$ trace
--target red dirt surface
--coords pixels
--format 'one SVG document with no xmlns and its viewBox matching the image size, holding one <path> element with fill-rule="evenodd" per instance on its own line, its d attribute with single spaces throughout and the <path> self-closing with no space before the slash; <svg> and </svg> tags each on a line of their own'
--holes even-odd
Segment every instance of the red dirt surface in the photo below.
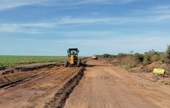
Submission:
<svg viewBox="0 0 170 108">
<path fill-rule="evenodd" d="M 10 85 L 6 87 L 1 88 L 0 91 L 0 108 L 43 108 L 47 102 L 51 99 L 62 84 L 63 83 L 71 76 L 76 72 L 80 69 L 79 68 L 73 67 L 69 67 L 67 68 L 55 66 L 56 67 L 49 68 L 45 68 L 37 70 L 33 70 L 35 71 L 28 73 L 24 73 L 28 76 L 27 77 L 21 74 L 25 74 L 23 73 L 15 73 L 13 74 L 18 74 L 12 79 L 17 79 L 20 75 L 23 76 L 24 76 L 25 79 L 23 81 L 19 82 L 16 84 Z M 33 77 L 28 77 L 29 76 L 35 76 Z"/>
<path fill-rule="evenodd" d="M 143 76 L 139 73 L 131 73 L 119 67 L 114 66 L 105 64 L 103 61 L 98 61 L 93 60 L 86 62 L 89 66 L 84 73 L 84 76 L 80 82 L 73 91 L 69 98 L 68 98 L 64 107 L 65 108 L 170 108 L 170 86 L 161 85 L 150 80 Z"/>
<path fill-rule="evenodd" d="M 165 85 L 157 83 L 151 79 L 152 75 L 147 73 L 143 74 L 139 73 L 128 72 L 120 67 L 111 65 L 102 60 L 89 60 L 83 76 L 82 73 L 76 75 L 76 73 L 82 69 L 77 67 L 72 67 L 64 68 L 63 66 L 59 66 L 49 67 L 27 72 L 19 72 L 0 76 L 0 84 L 5 83 L 9 83 L 5 86 L 0 88 L 0 108 L 42 108 L 46 106 L 46 108 L 64 108 L 82 108 L 170 108 L 170 86 Z M 57 100 L 60 98 L 64 99 L 64 100 Z M 64 90 L 65 94 L 62 94 Z M 57 107 L 58 104 L 61 107 Z M 10 83 L 12 81 L 15 83 Z M 65 103 L 65 99 L 67 99 Z M 77 79 L 78 80 L 72 80 Z"/>
</svg>

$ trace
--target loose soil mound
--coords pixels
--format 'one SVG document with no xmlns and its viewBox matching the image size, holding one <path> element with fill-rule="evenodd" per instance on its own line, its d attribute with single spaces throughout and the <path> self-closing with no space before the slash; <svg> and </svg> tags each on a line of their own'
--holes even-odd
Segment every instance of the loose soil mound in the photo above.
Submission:
<svg viewBox="0 0 170 108">
<path fill-rule="evenodd" d="M 16 70 L 21 71 L 29 71 L 36 70 L 42 68 L 49 67 L 58 66 L 62 64 L 60 63 L 46 63 L 42 64 L 39 64 L 31 65 L 19 66 L 15 68 Z"/>
<path fill-rule="evenodd" d="M 43 107 L 46 108 L 63 108 L 64 105 L 66 100 L 69 96 L 75 87 L 79 82 L 83 76 L 84 74 L 83 70 L 85 69 L 83 68 L 81 68 L 78 72 L 73 75 L 71 75 L 73 76 L 69 78 L 57 92 L 52 100 L 51 100 Z"/>
<path fill-rule="evenodd" d="M 0 70 L 5 70 L 7 68 L 4 66 L 0 66 Z"/>
<path fill-rule="evenodd" d="M 14 67 L 10 67 L 2 71 L 0 71 L 0 74 L 5 75 L 3 74 L 7 74 L 14 73 L 20 71 L 31 71 L 43 68 L 49 67 L 50 69 L 50 67 L 59 66 L 63 64 L 61 63 L 56 62 L 58 63 L 54 62 L 51 62 L 53 63 L 45 63 L 33 64 L 20 66 Z"/>
</svg>

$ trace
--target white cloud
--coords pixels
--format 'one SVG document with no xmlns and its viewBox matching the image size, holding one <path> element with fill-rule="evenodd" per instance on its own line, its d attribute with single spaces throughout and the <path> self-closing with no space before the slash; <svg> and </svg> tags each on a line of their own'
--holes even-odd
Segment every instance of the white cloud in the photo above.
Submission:
<svg viewBox="0 0 170 108">
<path fill-rule="evenodd" d="M 55 20 L 58 25 L 66 25 L 71 24 L 69 25 L 80 24 L 100 24 L 117 25 L 118 25 L 135 24 L 133 23 L 137 24 L 148 23 L 157 23 L 161 22 L 166 21 L 166 22 L 170 20 L 170 14 L 157 14 L 153 15 L 147 14 L 149 15 L 139 16 L 126 16 L 118 17 L 120 16 L 116 17 L 117 16 L 113 17 L 70 17 L 56 18 Z"/>
<path fill-rule="evenodd" d="M 94 25 L 98 24 L 109 25 L 119 25 L 123 26 L 124 25 L 141 24 L 146 24 L 155 23 L 164 22 L 168 23 L 170 20 L 170 15 L 156 15 L 152 16 L 151 14 L 151 16 L 133 17 L 102 17 L 104 18 L 94 17 L 82 18 L 74 17 L 70 17 L 56 18 L 55 20 L 47 21 L 38 22 L 30 23 L 11 23 L 13 24 L 8 23 L 4 23 L 0 24 L 0 32 L 18 32 L 33 33 L 29 31 L 33 31 L 34 34 L 36 30 L 38 34 L 40 31 L 44 32 L 44 30 L 59 28 L 62 26 L 66 26 L 65 27 L 72 25 L 70 26 L 80 25 L 78 26 L 85 25 Z"/>
<path fill-rule="evenodd" d="M 8 33 L 13 32 L 26 33 L 30 34 L 34 34 L 41 33 L 42 28 L 43 29 L 45 29 L 49 28 L 47 29 L 54 28 L 55 25 L 53 23 L 49 23 L 48 21 L 48 23 L 44 22 L 39 22 L 37 23 L 20 23 L 6 24 L 0 24 L 0 32 L 10 32 Z"/>
<path fill-rule="evenodd" d="M 44 29 L 53 29 L 58 27 L 59 28 L 62 26 L 67 26 L 65 27 L 72 25 L 70 26 L 81 25 L 93 25 L 97 24 L 112 25 L 123 25 L 142 24 L 159 23 L 164 22 L 169 23 L 170 21 L 170 5 L 160 5 L 152 7 L 151 7 L 148 9 L 141 10 L 137 10 L 133 11 L 130 15 L 126 16 L 118 17 L 67 17 L 55 18 L 54 20 L 48 21 L 44 21 L 28 23 L 1 23 L 0 26 L 0 32 L 12 32 L 33 33 L 43 33 L 45 32 Z M 0 0 L 0 10 L 10 8 L 12 8 L 24 5 L 40 4 L 46 2 L 46 0 Z M 112 0 L 84 0 L 76 2 L 78 0 L 72 0 L 67 2 L 72 3 L 81 3 L 100 2 L 108 2 Z M 133 2 L 135 0 L 121 0 L 121 3 Z M 68 1 L 66 0 L 64 2 L 61 0 L 57 0 L 58 3 L 63 3 Z M 48 1 L 54 1 L 52 0 L 47 0 Z M 135 14 L 139 14 L 139 16 L 137 15 Z M 115 1 L 117 0 L 113 0 Z"/>
<path fill-rule="evenodd" d="M 170 9 L 170 5 L 159 5 L 154 7 L 151 9 L 158 10 L 165 10 Z"/>
<path fill-rule="evenodd" d="M 147 15 L 170 15 L 170 5 L 159 5 L 155 6 L 143 9 L 138 9 L 134 10 L 131 14 L 136 15 L 142 15 L 140 16 Z"/>
<path fill-rule="evenodd" d="M 65 6 L 71 5 L 69 6 L 76 5 L 91 4 L 123 4 L 130 3 L 138 0 L 1 0 L 0 3 L 0 9 L 1 11 L 4 10 L 20 7 L 25 6 L 32 5 L 47 6 L 63 6 L 67 5 Z"/>
<path fill-rule="evenodd" d="M 138 0 L 50 0 L 47 2 L 45 2 L 40 5 L 45 5 L 50 6 L 48 5 L 52 6 L 51 5 L 55 6 L 70 5 L 75 5 L 90 4 L 125 4 L 137 1 L 140 1 Z"/>
<path fill-rule="evenodd" d="M 4 10 L 18 7 L 29 5 L 33 5 L 41 3 L 47 0 L 1 0 L 0 3 L 0 10 Z"/>
</svg>

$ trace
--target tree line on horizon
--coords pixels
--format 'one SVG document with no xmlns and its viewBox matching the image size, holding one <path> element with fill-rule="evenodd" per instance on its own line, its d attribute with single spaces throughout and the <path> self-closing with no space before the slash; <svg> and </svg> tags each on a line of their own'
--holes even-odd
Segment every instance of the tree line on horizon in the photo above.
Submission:
<svg viewBox="0 0 170 108">
<path fill-rule="evenodd" d="M 98 55 L 101 57 L 108 58 L 112 59 L 115 58 L 121 63 L 126 63 L 127 65 L 127 62 L 130 66 L 131 67 L 136 67 L 138 65 L 147 65 L 158 61 L 162 63 L 170 64 L 170 45 L 168 45 L 166 50 L 165 52 L 161 52 L 153 50 L 153 49 L 149 51 L 144 53 L 145 54 L 135 53 L 120 53 L 116 55 L 108 54 Z"/>
</svg>

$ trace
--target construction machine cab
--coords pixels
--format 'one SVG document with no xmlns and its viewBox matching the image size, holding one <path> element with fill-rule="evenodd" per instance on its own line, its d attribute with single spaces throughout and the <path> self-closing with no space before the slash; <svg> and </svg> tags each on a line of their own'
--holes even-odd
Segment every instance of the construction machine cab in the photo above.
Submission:
<svg viewBox="0 0 170 108">
<path fill-rule="evenodd" d="M 78 56 L 79 51 L 78 48 L 70 48 L 67 50 L 68 56 L 73 55 Z"/>
</svg>

